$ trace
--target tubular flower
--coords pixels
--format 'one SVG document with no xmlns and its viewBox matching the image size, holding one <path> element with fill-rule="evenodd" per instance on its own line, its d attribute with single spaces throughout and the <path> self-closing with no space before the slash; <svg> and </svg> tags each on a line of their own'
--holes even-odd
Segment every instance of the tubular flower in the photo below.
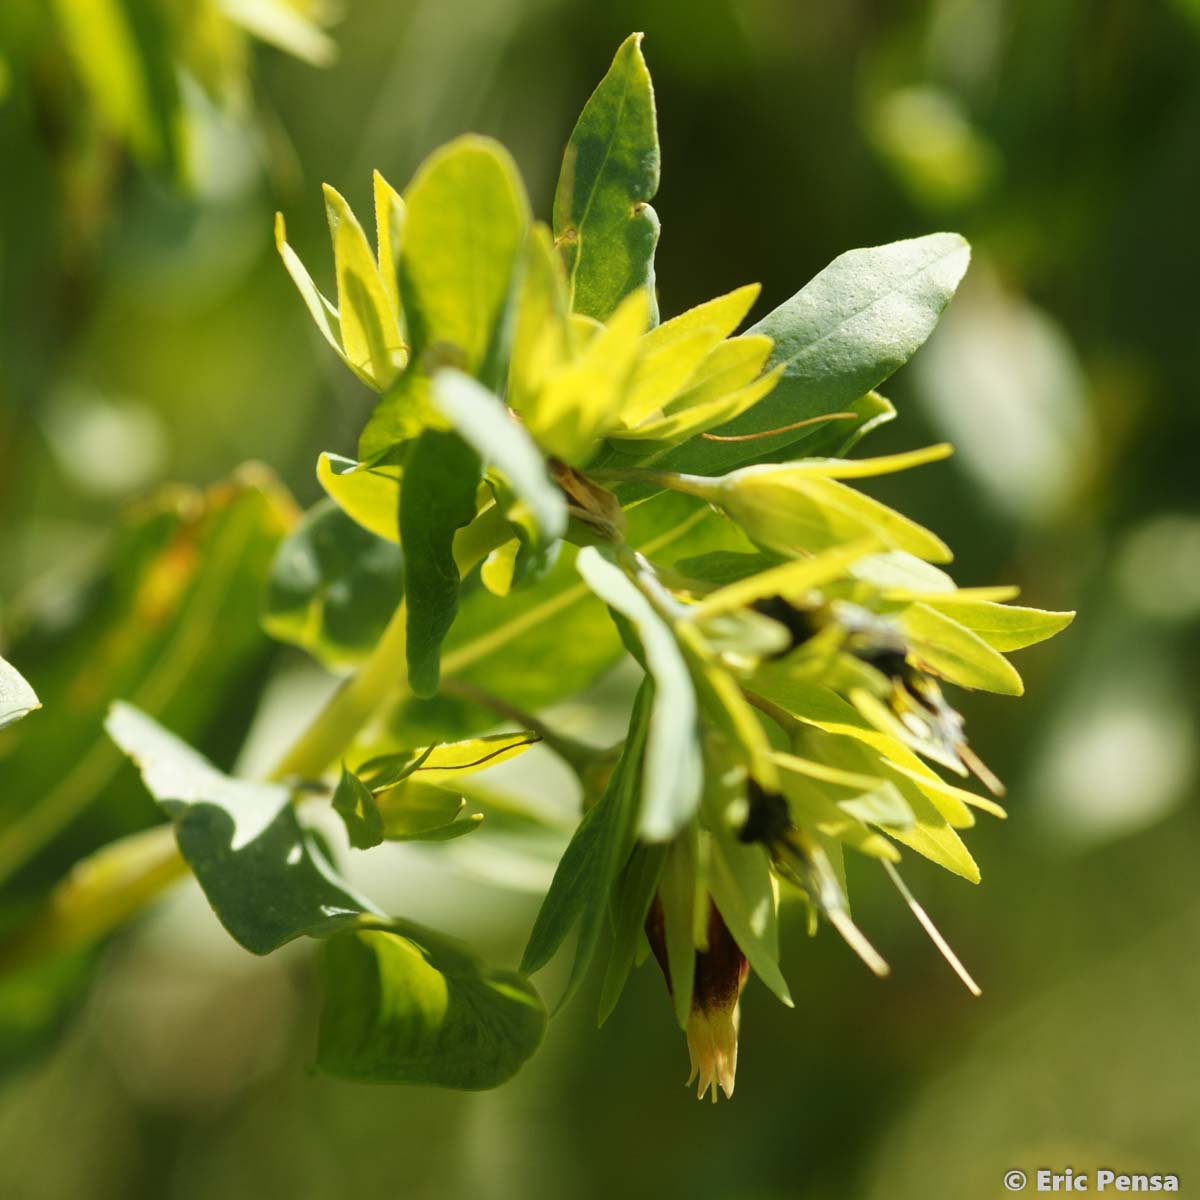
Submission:
<svg viewBox="0 0 1200 1200">
<path fill-rule="evenodd" d="M 729 1099 L 733 1096 L 737 1064 L 741 993 L 749 976 L 750 966 L 711 898 L 708 902 L 705 946 L 696 948 L 691 1000 L 686 1029 L 690 1068 L 687 1084 L 697 1083 L 697 1096 L 701 1098 L 708 1092 L 716 1103 L 719 1087 Z M 662 902 L 656 897 L 646 921 L 646 934 L 672 994 L 671 973 L 664 933 Z"/>
</svg>

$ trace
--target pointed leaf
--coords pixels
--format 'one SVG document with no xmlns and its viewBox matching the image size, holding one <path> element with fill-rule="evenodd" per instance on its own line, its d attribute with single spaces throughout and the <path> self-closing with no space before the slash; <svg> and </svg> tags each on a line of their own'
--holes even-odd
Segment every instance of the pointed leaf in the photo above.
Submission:
<svg viewBox="0 0 1200 1200">
<path fill-rule="evenodd" d="M 0 728 L 19 720 L 41 706 L 40 702 L 32 688 L 14 667 L 0 657 Z"/>
<path fill-rule="evenodd" d="M 950 593 L 923 597 L 922 603 L 959 623 L 981 638 L 995 650 L 1006 653 L 1021 649 L 1049 639 L 1068 626 L 1076 615 L 1072 612 L 1056 612 L 991 602 L 974 596 Z"/>
<path fill-rule="evenodd" d="M 599 1007 L 599 1023 L 603 1024 L 614 1009 L 634 963 L 638 947 L 643 936 L 647 914 L 655 895 L 666 858 L 667 847 L 662 843 L 643 844 L 636 846 L 630 859 L 615 885 L 613 942 L 602 986 Z"/>
<path fill-rule="evenodd" d="M 659 219 L 649 204 L 659 184 L 659 151 L 653 88 L 640 48 L 641 34 L 633 34 L 619 47 L 611 67 L 587 103 L 568 142 L 554 200 L 554 235 L 566 261 L 572 310 L 606 321 L 622 300 L 639 287 L 654 293 L 653 259 L 659 233 Z"/>
<path fill-rule="evenodd" d="M 407 363 L 407 349 L 401 334 L 396 306 L 391 302 L 365 234 L 345 199 L 326 183 L 324 190 L 328 222 L 333 245 L 338 293 L 338 310 L 343 351 L 356 371 L 378 391 L 384 390 Z"/>
<path fill-rule="evenodd" d="M 638 826 L 640 835 L 649 841 L 669 841 L 693 815 L 699 802 L 702 774 L 697 727 L 697 705 L 691 677 L 672 630 L 620 568 L 605 559 L 595 547 L 585 547 L 577 557 L 577 567 L 591 591 L 633 624 L 644 648 L 648 670 L 654 682 L 653 709 L 646 752 L 643 804 Z"/>
<path fill-rule="evenodd" d="M 277 213 L 275 220 L 275 240 L 277 250 L 311 317 L 324 338 L 348 366 L 354 367 L 343 348 L 337 309 L 318 289 L 304 265 L 287 241 L 286 224 L 282 213 Z"/>
<path fill-rule="evenodd" d="M 404 337 L 404 316 L 399 294 L 398 271 L 406 214 L 404 201 L 379 172 L 375 171 L 373 175 L 378 265 L 381 281 L 397 327 Z"/>
<path fill-rule="evenodd" d="M 650 715 L 647 685 L 643 685 L 635 702 L 626 743 L 602 798 L 584 815 L 560 861 L 525 948 L 520 969 L 529 974 L 543 967 L 554 955 L 577 922 L 579 931 L 570 981 L 558 1006 L 565 1004 L 582 983 L 596 947 L 607 910 L 609 891 L 622 866 L 622 856 L 627 852 L 641 795 L 643 758 Z"/>
<path fill-rule="evenodd" d="M 954 619 L 924 604 L 912 604 L 900 613 L 900 622 L 922 662 L 936 673 L 961 686 L 981 689 L 1005 695 L 1022 695 L 1023 687 L 1019 674 L 1005 658 L 982 638 Z"/>
<path fill-rule="evenodd" d="M 806 286 L 748 331 L 773 338 L 772 365 L 784 365 L 783 379 L 766 399 L 719 431 L 724 435 L 767 432 L 819 414 L 842 411 L 884 381 L 909 359 L 928 338 L 967 268 L 971 251 L 959 235 L 941 233 L 842 254 Z M 742 462 L 798 442 L 806 433 L 797 431 L 749 442 L 718 443 L 694 440 L 661 461 L 663 468 L 717 475 Z"/>
</svg>

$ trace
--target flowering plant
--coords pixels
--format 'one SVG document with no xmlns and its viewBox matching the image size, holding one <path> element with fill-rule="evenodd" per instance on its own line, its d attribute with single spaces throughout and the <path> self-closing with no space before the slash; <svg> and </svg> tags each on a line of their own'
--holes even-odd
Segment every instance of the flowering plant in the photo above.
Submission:
<svg viewBox="0 0 1200 1200">
<path fill-rule="evenodd" d="M 960 836 L 978 810 L 1000 816 L 1000 784 L 974 753 L 942 684 L 1020 695 L 1021 679 L 1004 655 L 1054 635 L 1072 616 L 1010 605 L 1014 588 L 959 589 L 942 567 L 952 554 L 935 534 L 853 487 L 854 480 L 940 461 L 946 445 L 877 458 L 847 457 L 859 440 L 895 413 L 877 389 L 927 338 L 969 264 L 967 243 L 946 232 L 842 255 L 785 303 L 739 334 L 759 292 L 752 284 L 660 321 L 654 284 L 659 156 L 652 88 L 636 34 L 622 45 L 570 137 L 548 227 L 534 219 L 514 162 L 494 141 L 463 136 L 429 156 L 402 195 L 375 176 L 375 247 L 339 193 L 326 187 L 337 295 L 322 295 L 276 221 L 277 248 L 321 334 L 349 369 L 379 396 L 352 458 L 323 454 L 317 472 L 328 497 L 295 522 L 271 481 L 243 475 L 239 488 L 258 497 L 257 520 L 287 526 L 268 577 L 265 628 L 345 678 L 264 782 L 229 778 L 133 703 L 113 706 L 107 727 L 171 822 L 113 845 L 68 882 L 39 919 L 66 946 L 93 940 L 187 864 L 231 936 L 260 955 L 304 934 L 322 940 L 325 992 L 317 1065 L 343 1078 L 481 1088 L 507 1080 L 538 1046 L 547 1014 L 531 978 L 577 935 L 563 1003 L 578 991 L 610 927 L 599 1014 L 612 1012 L 632 967 L 652 954 L 661 967 L 701 1095 L 734 1092 L 739 997 L 750 973 L 790 1006 L 776 929 L 782 901 L 803 905 L 812 931 L 827 922 L 876 975 L 888 965 L 850 916 L 843 859 L 846 848 L 880 864 L 968 988 L 976 987 L 898 875 L 902 847 L 974 882 L 979 873 Z M 492 968 L 457 941 L 378 908 L 341 877 L 309 818 L 314 806 L 333 809 L 355 851 L 392 841 L 442 842 L 488 829 L 490 816 L 475 773 L 542 742 L 576 773 L 582 808 L 516 970 Z M 545 713 L 628 655 L 643 674 L 622 741 L 600 748 L 563 735 Z M 105 896 L 107 919 L 63 924 L 63 913 L 91 910 Z M 936 768 L 981 781 L 988 795 L 946 781 Z M 16 682 L 14 706 L 33 706 Z M 534 807 L 505 819 L 535 822 Z"/>
</svg>

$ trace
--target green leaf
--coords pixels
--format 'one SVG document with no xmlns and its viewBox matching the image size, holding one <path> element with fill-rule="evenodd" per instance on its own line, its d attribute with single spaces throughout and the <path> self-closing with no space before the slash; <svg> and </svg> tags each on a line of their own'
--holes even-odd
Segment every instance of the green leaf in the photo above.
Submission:
<svg viewBox="0 0 1200 1200">
<path fill-rule="evenodd" d="M 475 685 L 529 711 L 538 711 L 586 687 L 621 659 L 624 647 L 604 604 L 589 591 L 576 570 L 574 548 L 566 545 L 558 561 L 544 577 L 501 598 L 480 587 L 466 594 L 443 648 L 443 678 Z M 719 549 L 749 548 L 735 526 L 693 498 L 666 491 L 629 511 L 628 544 L 656 562 L 669 566 L 679 556 Z M 364 753 L 381 753 L 447 737 L 459 737 L 495 725 L 494 712 L 444 692 L 433 700 L 416 700 L 401 682 L 393 694 L 392 707 L 380 735 L 362 748 Z M 551 663 L 554 669 L 530 669 L 533 664 Z M 546 640 L 546 629 L 555 631 L 552 645 Z"/>
<path fill-rule="evenodd" d="M 560 257 L 554 247 L 551 232 L 543 223 L 533 224 L 527 241 L 520 286 L 505 401 L 519 413 L 524 413 L 553 374 L 566 363 L 574 348 L 568 318 L 565 271 Z"/>
<path fill-rule="evenodd" d="M 460 577 L 453 550 L 455 532 L 471 522 L 476 514 L 476 492 L 482 469 L 475 451 L 456 435 L 430 430 L 422 434 L 409 457 L 400 502 L 400 532 L 405 553 L 409 686 L 417 696 L 430 696 L 437 692 L 442 641 L 453 623 L 458 604 Z"/>
<path fill-rule="evenodd" d="M 192 869 L 216 915 L 234 939 L 251 952 L 261 956 L 302 935 L 322 936 L 356 922 L 362 913 L 378 911 L 336 877 L 311 835 L 299 825 L 290 792 L 285 786 L 232 779 L 216 769 L 207 760 L 133 706 L 119 702 L 113 706 L 105 727 L 111 738 L 138 766 L 147 789 L 174 822 L 179 850 Z"/>
<path fill-rule="evenodd" d="M 332 1076 L 360 1082 L 418 1084 L 473 1090 L 495 1087 L 509 1079 L 536 1050 L 544 1033 L 547 1015 L 534 987 L 519 973 L 487 967 L 467 948 L 439 934 L 407 922 L 391 922 L 393 928 L 364 929 L 329 939 L 321 962 L 327 995 L 321 1018 L 317 1058 L 318 1068 Z"/>
<path fill-rule="evenodd" d="M 331 453 L 322 453 L 318 461 L 317 477 L 322 487 L 334 502 L 359 525 L 377 536 L 393 542 L 399 542 L 399 518 L 401 467 L 393 465 L 360 463 Z"/>
<path fill-rule="evenodd" d="M 708 595 L 688 613 L 692 619 L 701 620 L 749 606 L 757 601 L 774 596 L 795 600 L 803 598 L 806 593 L 844 575 L 853 563 L 874 548 L 875 542 L 865 540 L 837 546 L 811 558 L 790 561 L 776 565 L 727 585 Z"/>
<path fill-rule="evenodd" d="M 332 805 L 342 818 L 351 846 L 357 849 L 367 849 L 381 843 L 384 837 L 383 819 L 371 790 L 352 772 L 343 764 L 340 777 L 332 798 Z"/>
<path fill-rule="evenodd" d="M 435 151 L 419 168 L 405 194 L 407 214 L 400 260 L 400 292 L 416 357 L 438 343 L 445 343 L 461 356 L 461 366 L 492 389 L 503 385 L 500 369 L 507 357 L 507 316 L 515 270 L 529 221 L 528 204 L 520 178 L 507 150 L 491 140 L 468 134 Z"/>
<path fill-rule="evenodd" d="M 932 562 L 948 562 L 953 557 L 947 545 L 926 529 L 882 503 L 835 480 L 792 470 L 792 463 L 746 467 L 716 480 L 701 480 L 696 492 L 719 504 L 754 541 L 779 554 L 792 555 L 800 551 L 815 553 L 844 543 L 870 538 Z"/>
<path fill-rule="evenodd" d="M 390 309 L 403 338 L 405 331 L 405 320 L 399 293 L 399 262 L 406 218 L 405 202 L 378 170 L 372 174 L 376 223 L 377 257 L 380 278 Z"/>
<path fill-rule="evenodd" d="M 365 530 L 328 499 L 315 505 L 279 547 L 267 586 L 263 626 L 272 636 L 305 649 L 331 670 L 340 671 L 356 666 L 371 651 L 404 595 L 404 562 L 399 547 Z"/>
<path fill-rule="evenodd" d="M 433 399 L 464 441 L 473 447 L 488 468 L 494 468 L 502 474 L 510 489 L 529 509 L 542 543 L 553 542 L 564 535 L 567 523 L 566 495 L 550 480 L 543 455 L 523 427 L 512 418 L 502 401 L 468 376 L 452 369 L 443 369 L 433 379 Z"/>
<path fill-rule="evenodd" d="M 346 365 L 357 371 L 343 347 L 337 307 L 320 292 L 302 261 L 287 241 L 286 223 L 282 213 L 276 212 L 274 229 L 276 248 L 309 313 L 321 334 Z M 364 382 L 371 386 L 371 380 L 364 378 Z"/>
<path fill-rule="evenodd" d="M 758 296 L 760 285 L 749 285 L 695 307 L 653 329 L 642 339 L 639 360 L 621 416 L 623 426 L 632 429 L 663 408 L 685 388 L 722 342 L 734 332 Z M 770 351 L 769 339 L 757 339 L 762 351 L 758 367 Z"/>
<path fill-rule="evenodd" d="M 554 234 L 567 266 L 571 309 L 603 321 L 607 319 L 625 297 L 642 286 L 654 297 L 654 254 L 659 234 L 659 219 L 648 203 L 658 189 L 660 165 L 653 88 L 640 48 L 642 34 L 633 34 L 621 45 L 606 76 L 589 99 L 568 142 L 554 200 Z"/>
<path fill-rule="evenodd" d="M 982 639 L 995 650 L 1006 653 L 1021 649 L 1049 639 L 1068 626 L 1074 619 L 1074 612 L 1054 612 L 993 602 L 950 593 L 943 595 L 922 596 L 922 604 L 954 620 Z"/>
<path fill-rule="evenodd" d="M 830 797 L 828 781 L 821 781 L 824 786 L 817 786 L 808 771 L 796 771 L 797 759 L 790 755 L 779 755 L 777 760 L 781 770 L 782 790 L 787 799 L 792 820 L 799 826 L 846 845 L 869 857 L 885 860 L 899 860 L 900 854 L 887 839 L 869 829 L 858 816 L 840 806 Z M 849 793 L 859 795 L 866 794 L 851 788 Z M 866 780 L 867 787 L 877 781 Z M 913 822 L 909 819 L 906 828 L 911 828 Z"/>
<path fill-rule="evenodd" d="M 365 762 L 353 773 L 345 770 L 332 804 L 343 816 L 352 845 L 363 850 L 384 840 L 448 840 L 476 829 L 482 817 L 479 813 L 464 821 L 457 821 L 465 802 L 455 789 L 460 780 L 481 770 L 512 759 L 539 741 L 538 735 L 520 730 L 380 756 Z"/>
<path fill-rule="evenodd" d="M 790 991 L 779 967 L 779 951 L 775 896 L 767 857 L 761 846 L 744 844 L 736 840 L 725 827 L 719 826 L 712 836 L 708 884 L 713 901 L 742 952 L 761 981 L 788 1007 L 795 1006 Z"/>
<path fill-rule="evenodd" d="M 696 954 L 695 925 L 697 893 L 697 834 L 694 826 L 690 826 L 669 844 L 658 892 L 662 910 L 663 933 L 674 1013 L 680 1028 L 686 1029 L 691 1010 L 694 987 Z"/>
<path fill-rule="evenodd" d="M 430 746 L 419 750 L 407 750 L 398 754 L 382 755 L 362 763 L 357 770 L 375 790 L 392 785 L 410 777 L 418 771 L 440 784 L 448 786 L 459 779 L 519 756 L 540 740 L 536 733 L 521 731 L 500 733 Z"/>
<path fill-rule="evenodd" d="M 783 365 L 783 376 L 767 398 L 718 431 L 724 436 L 762 433 L 822 414 L 847 410 L 909 360 L 929 336 L 969 265 L 969 245 L 956 234 L 942 233 L 844 253 L 791 298 L 747 331 L 770 336 L 775 344 L 770 366 Z M 657 463 L 665 469 L 716 475 L 750 459 L 758 460 L 807 436 L 799 430 L 747 442 L 713 442 L 695 438 Z"/>
<path fill-rule="evenodd" d="M 758 402 L 775 386 L 779 376 L 778 369 L 733 390 L 726 390 L 726 373 L 722 372 L 697 382 L 686 392 L 672 400 L 661 417 L 651 417 L 632 430 L 614 432 L 610 437 L 624 443 L 643 441 L 665 444 L 673 444 L 720 426 Z M 737 339 L 724 345 L 732 346 L 751 339 Z"/>
<path fill-rule="evenodd" d="M 898 791 L 911 811 L 914 819 L 908 827 L 886 826 L 886 832 L 890 837 L 973 884 L 980 881 L 979 869 L 961 839 L 929 796 L 903 775 L 890 773 L 888 783 Z M 856 739 L 813 732 L 805 735 L 804 748 L 810 755 L 841 769 L 865 775 L 879 774 L 879 753 Z"/>
<path fill-rule="evenodd" d="M 447 841 L 478 829 L 484 814 L 475 813 L 462 820 L 457 820 L 465 806 L 465 799 L 453 790 L 412 780 L 382 793 L 376 800 L 382 823 L 382 838 L 391 841 Z"/>
<path fill-rule="evenodd" d="M 672 629 L 619 567 L 607 560 L 596 547 L 587 547 L 580 552 L 576 564 L 588 587 L 608 605 L 632 623 L 644 648 L 647 668 L 654 682 L 653 706 L 646 752 L 643 803 L 638 824 L 639 834 L 647 841 L 669 841 L 694 814 L 700 798 L 702 770 L 697 729 L 698 711 L 691 676 Z"/>
<path fill-rule="evenodd" d="M 399 459 L 406 447 L 402 444 L 416 438 L 427 428 L 444 428 L 445 424 L 433 406 L 430 394 L 430 378 L 425 368 L 433 369 L 443 360 L 462 361 L 462 354 L 445 344 L 437 349 L 431 349 L 425 361 L 405 371 L 392 382 L 372 412 L 359 437 L 358 454 L 362 462 L 374 465 L 382 460 Z"/>
<path fill-rule="evenodd" d="M 399 324 L 398 312 L 391 300 L 365 234 L 346 201 L 327 183 L 324 187 L 327 217 L 333 246 L 338 294 L 338 312 L 342 347 L 349 362 L 356 372 L 378 391 L 384 390 L 407 363 L 408 355 Z"/>
<path fill-rule="evenodd" d="M 617 423 L 648 317 L 648 293 L 640 290 L 623 299 L 607 325 L 595 331 L 585 346 L 562 368 L 550 374 L 537 394 L 528 396 L 520 413 L 532 435 L 543 450 L 573 465 L 583 464 L 595 454 L 599 439 L 610 433 Z"/>
<path fill-rule="evenodd" d="M 0 657 L 0 728 L 15 722 L 40 707 L 40 702 L 32 688 L 14 667 Z"/>
<path fill-rule="evenodd" d="M 1006 659 L 985 640 L 954 619 L 924 604 L 912 604 L 900 613 L 900 622 L 916 654 L 928 668 L 950 681 L 964 687 L 977 688 L 1001 694 L 1019 696 L 1024 692 L 1019 674 Z"/>
<path fill-rule="evenodd" d="M 602 986 L 599 1007 L 599 1023 L 603 1024 L 614 1009 L 634 963 L 638 946 L 643 935 L 647 914 L 656 892 L 667 854 L 667 846 L 661 843 L 643 844 L 637 845 L 615 885 L 613 942 Z"/>
<path fill-rule="evenodd" d="M 643 686 L 635 702 L 626 743 L 602 798 L 585 814 L 563 854 L 535 922 L 522 958 L 521 971 L 533 973 L 550 961 L 574 926 L 579 925 L 574 963 L 568 985 L 558 1007 L 566 1003 L 582 983 L 594 953 L 607 910 L 610 891 L 629 846 L 641 794 L 641 761 L 645 750 L 648 725 L 651 721 L 647 684 Z"/>
<path fill-rule="evenodd" d="M 106 130 L 128 146 L 138 160 L 178 177 L 183 177 L 187 130 L 181 101 L 174 41 L 163 12 L 153 5 L 133 5 L 121 0 L 54 0 L 52 7 L 61 32 L 63 44 L 88 95 L 89 108 Z"/>
</svg>

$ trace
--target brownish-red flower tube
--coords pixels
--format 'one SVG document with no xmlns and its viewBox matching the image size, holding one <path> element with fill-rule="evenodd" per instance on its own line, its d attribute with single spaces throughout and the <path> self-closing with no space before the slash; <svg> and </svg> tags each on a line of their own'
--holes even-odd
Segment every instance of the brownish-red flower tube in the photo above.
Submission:
<svg viewBox="0 0 1200 1200">
<path fill-rule="evenodd" d="M 734 1094 L 738 1044 L 739 1000 L 749 972 L 749 965 L 710 897 L 707 922 L 707 949 L 697 950 L 691 1008 L 686 1031 L 691 1067 L 688 1083 L 696 1081 L 698 1098 L 710 1092 L 715 1103 L 718 1085 L 728 1098 Z M 656 895 L 648 914 L 645 928 L 650 945 L 666 979 L 668 990 L 672 989 L 664 932 L 662 904 Z"/>
</svg>

